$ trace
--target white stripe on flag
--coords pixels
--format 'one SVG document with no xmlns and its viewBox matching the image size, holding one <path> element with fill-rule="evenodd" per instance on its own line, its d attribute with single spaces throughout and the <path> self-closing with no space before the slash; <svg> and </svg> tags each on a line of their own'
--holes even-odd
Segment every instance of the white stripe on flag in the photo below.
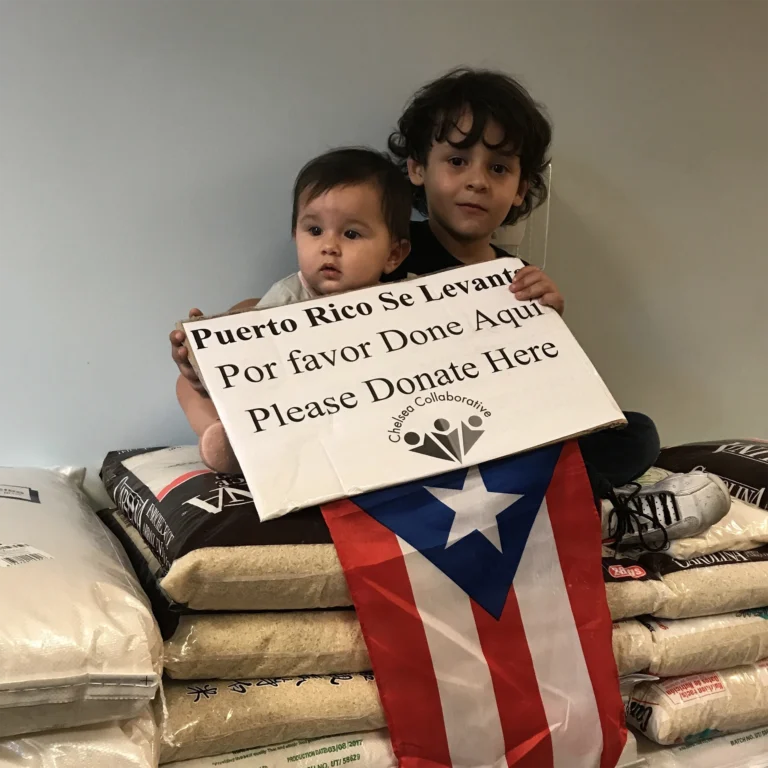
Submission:
<svg viewBox="0 0 768 768">
<path fill-rule="evenodd" d="M 398 536 L 418 611 L 423 623 L 435 673 L 442 707 L 446 735 L 453 767 L 506 768 L 505 745 L 490 671 L 481 648 L 470 600 L 466 593 L 419 552 Z"/>
<path fill-rule="evenodd" d="M 597 704 L 572 611 L 558 555 L 546 500 L 544 499 L 531 531 L 514 580 L 514 586 L 546 716 L 550 726 L 555 768 L 565 768 L 599 766 L 602 749 L 602 733 Z"/>
</svg>

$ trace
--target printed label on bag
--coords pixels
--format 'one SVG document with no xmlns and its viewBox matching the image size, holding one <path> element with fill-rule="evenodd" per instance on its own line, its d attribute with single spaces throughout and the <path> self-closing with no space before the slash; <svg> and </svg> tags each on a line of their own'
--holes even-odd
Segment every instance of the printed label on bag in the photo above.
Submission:
<svg viewBox="0 0 768 768">
<path fill-rule="evenodd" d="M 641 559 L 642 564 L 650 571 L 661 577 L 671 574 L 701 568 L 729 565 L 737 565 L 745 563 L 768 562 L 768 546 L 762 546 L 756 549 L 747 551 L 724 551 L 712 553 L 686 560 L 673 558 L 666 554 L 659 553 L 644 555 Z"/>
<path fill-rule="evenodd" d="M 690 702 L 706 698 L 717 698 L 729 695 L 720 673 L 712 673 L 672 679 L 659 683 L 660 687 L 674 706 L 681 706 Z"/>
<path fill-rule="evenodd" d="M 30 563 L 53 559 L 51 555 L 25 544 L 12 544 L 4 545 L 0 544 L 0 568 L 20 565 L 24 565 Z"/>
<path fill-rule="evenodd" d="M 241 750 L 220 756 L 194 759 L 185 764 L 192 768 L 217 768 L 235 764 L 244 768 L 283 768 L 311 768 L 343 766 L 354 763 L 371 768 L 393 768 L 396 762 L 387 733 L 378 731 L 339 737 L 323 737 L 315 739 L 297 740 L 279 745 Z"/>
<path fill-rule="evenodd" d="M 654 578 L 653 574 L 648 572 L 648 570 L 633 560 L 626 558 L 602 557 L 603 576 L 604 581 L 609 583 L 616 582 L 621 582 L 629 579 L 633 580 Z"/>
<path fill-rule="evenodd" d="M 36 503 L 40 503 L 39 493 L 35 490 L 27 487 L 3 484 L 0 484 L 0 498 L 5 498 L 18 500 Z"/>
</svg>

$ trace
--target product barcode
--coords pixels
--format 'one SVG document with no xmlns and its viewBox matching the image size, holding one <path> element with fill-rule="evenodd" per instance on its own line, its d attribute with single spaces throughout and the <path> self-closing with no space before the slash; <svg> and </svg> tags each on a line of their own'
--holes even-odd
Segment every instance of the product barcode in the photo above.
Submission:
<svg viewBox="0 0 768 768">
<path fill-rule="evenodd" d="M 28 554 L 15 557 L 3 557 L 2 560 L 9 565 L 18 565 L 48 559 L 42 555 L 32 554 Z"/>
<path fill-rule="evenodd" d="M 0 545 L 0 568 L 22 565 L 53 559 L 50 555 L 26 544 L 11 544 L 9 545 Z"/>
</svg>

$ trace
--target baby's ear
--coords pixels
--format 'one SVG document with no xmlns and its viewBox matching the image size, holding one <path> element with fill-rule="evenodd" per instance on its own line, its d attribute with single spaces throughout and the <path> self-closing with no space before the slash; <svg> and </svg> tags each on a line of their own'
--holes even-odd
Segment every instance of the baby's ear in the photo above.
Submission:
<svg viewBox="0 0 768 768">
<path fill-rule="evenodd" d="M 392 247 L 387 261 L 384 268 L 384 273 L 389 274 L 396 270 L 409 254 L 411 249 L 411 245 L 410 241 L 406 239 L 393 241 Z"/>
</svg>

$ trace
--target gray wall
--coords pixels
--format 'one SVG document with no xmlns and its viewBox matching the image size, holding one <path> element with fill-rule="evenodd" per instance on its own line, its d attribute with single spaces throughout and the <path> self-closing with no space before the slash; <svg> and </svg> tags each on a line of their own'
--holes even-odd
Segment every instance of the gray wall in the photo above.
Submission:
<svg viewBox="0 0 768 768">
<path fill-rule="evenodd" d="M 657 420 L 665 442 L 719 436 L 768 435 L 766 301 L 768 282 L 768 63 L 766 59 L 767 4 L 759 2 L 429 2 L 170 0 L 151 2 L 0 0 L 0 259 L 0 355 L 0 463 L 97 463 L 110 448 L 188 441 L 192 437 L 175 402 L 167 333 L 193 304 L 213 313 L 260 292 L 295 267 L 289 231 L 291 181 L 304 160 L 332 145 L 362 142 L 382 146 L 408 95 L 424 81 L 455 64 L 489 65 L 517 74 L 550 109 L 556 128 L 548 267 L 567 295 L 567 319 L 624 408 L 645 410 Z"/>
</svg>

